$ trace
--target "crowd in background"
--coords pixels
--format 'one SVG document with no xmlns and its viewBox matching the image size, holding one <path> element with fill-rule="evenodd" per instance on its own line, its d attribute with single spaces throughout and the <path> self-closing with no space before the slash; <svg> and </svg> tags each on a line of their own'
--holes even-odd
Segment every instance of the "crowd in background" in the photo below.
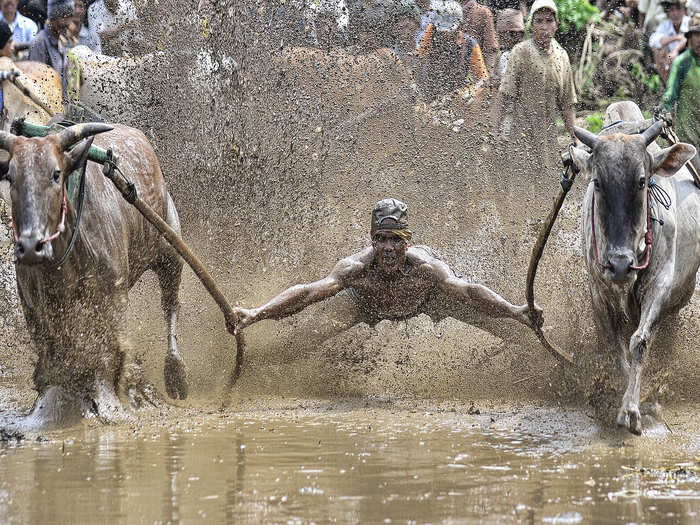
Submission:
<svg viewBox="0 0 700 525">
<path fill-rule="evenodd" d="M 85 45 L 97 54 L 118 55 L 129 51 L 139 33 L 139 24 L 136 8 L 130 0 L 0 0 L 0 34 L 10 37 L 4 42 L 4 46 L 10 44 L 16 57 L 42 61 L 50 65 L 55 65 L 57 56 L 63 54 L 64 49 L 79 45 Z"/>
<path fill-rule="evenodd" d="M 284 46 L 306 46 L 334 53 L 352 53 L 359 56 L 381 48 L 391 50 L 412 72 L 421 96 L 428 101 L 447 96 L 478 97 L 487 100 L 500 134 L 507 137 L 513 130 L 544 142 L 552 138 L 556 120 L 561 119 L 572 138 L 577 98 L 569 55 L 558 42 L 559 5 L 566 2 L 551 0 L 484 0 L 483 4 L 472 0 L 321 0 L 310 2 L 288 0 L 275 10 L 268 22 L 269 33 Z M 601 19 L 635 26 L 641 52 L 648 56 L 649 73 L 657 72 L 666 92 L 658 104 L 675 113 L 679 137 L 697 146 L 700 121 L 700 76 L 697 60 L 700 50 L 700 0 L 597 0 Z"/>
</svg>

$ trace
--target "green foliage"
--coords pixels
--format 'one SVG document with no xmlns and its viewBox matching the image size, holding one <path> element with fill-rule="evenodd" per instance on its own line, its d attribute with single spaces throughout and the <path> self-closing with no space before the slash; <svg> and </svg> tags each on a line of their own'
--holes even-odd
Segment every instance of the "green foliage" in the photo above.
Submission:
<svg viewBox="0 0 700 525">
<path fill-rule="evenodd" d="M 655 73 L 651 75 L 647 75 L 643 68 L 639 64 L 635 62 L 632 66 L 632 72 L 635 77 L 642 83 L 646 86 L 648 91 L 653 94 L 659 92 L 663 91 L 663 85 L 659 75 Z"/>
<path fill-rule="evenodd" d="M 587 24 L 597 22 L 600 18 L 600 11 L 586 0 L 555 0 L 558 10 L 559 26 L 559 30 L 563 35 L 572 30 L 579 31 L 583 29 Z"/>
<path fill-rule="evenodd" d="M 586 117 L 588 130 L 596 134 L 600 132 L 602 128 L 603 124 L 603 118 L 601 113 L 594 113 Z"/>
</svg>

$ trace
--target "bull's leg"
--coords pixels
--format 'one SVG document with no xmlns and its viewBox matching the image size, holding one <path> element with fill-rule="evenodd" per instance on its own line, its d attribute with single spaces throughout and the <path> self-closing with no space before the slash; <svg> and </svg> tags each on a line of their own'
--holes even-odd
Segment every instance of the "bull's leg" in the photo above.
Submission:
<svg viewBox="0 0 700 525">
<path fill-rule="evenodd" d="M 153 269 L 158 276 L 161 289 L 161 302 L 168 328 L 168 352 L 165 358 L 164 369 L 164 378 L 167 394 L 174 399 L 184 399 L 189 395 L 184 362 L 177 348 L 177 318 L 179 307 L 179 300 L 178 296 L 183 265 L 183 261 L 176 252 L 165 240 L 161 240 L 161 252 L 158 263 Z M 180 232 L 179 220 L 172 198 L 168 194 L 168 201 L 166 221 L 175 231 Z"/>
<path fill-rule="evenodd" d="M 168 349 L 164 365 L 164 378 L 167 394 L 174 399 L 185 399 L 188 394 L 188 388 L 184 363 L 177 346 L 177 318 L 179 307 L 178 293 L 181 279 L 182 259 L 164 264 L 162 268 L 157 270 L 161 289 L 161 302 L 168 328 Z"/>
<path fill-rule="evenodd" d="M 118 392 L 128 393 L 132 385 L 139 381 L 138 376 L 127 334 L 127 322 L 128 290 L 122 289 L 115 292 L 112 298 L 111 311 L 106 312 L 106 328 L 105 339 L 99 350 L 99 362 L 95 372 L 94 397 L 94 402 L 97 414 L 104 421 L 113 422 L 125 419 L 124 411 L 119 397 Z"/>
<path fill-rule="evenodd" d="M 660 316 L 667 293 L 660 292 L 655 294 L 653 299 L 643 305 L 640 320 L 639 326 L 630 339 L 628 356 L 630 368 L 627 388 L 623 398 L 621 407 L 618 413 L 617 421 L 618 425 L 626 427 L 629 431 L 637 435 L 641 435 L 642 427 L 640 408 L 641 379 L 644 359 L 647 351 L 651 346 L 660 322 Z"/>
</svg>

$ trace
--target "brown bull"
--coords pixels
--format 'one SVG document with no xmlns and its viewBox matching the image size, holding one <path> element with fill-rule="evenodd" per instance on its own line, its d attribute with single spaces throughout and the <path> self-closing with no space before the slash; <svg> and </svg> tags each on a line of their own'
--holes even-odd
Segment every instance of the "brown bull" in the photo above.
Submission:
<svg viewBox="0 0 700 525">
<path fill-rule="evenodd" d="M 126 317 L 129 290 L 146 270 L 152 270 L 158 275 L 169 333 L 169 344 L 165 364 L 165 384 L 170 397 L 185 399 L 187 392 L 184 365 L 177 348 L 175 333 L 182 260 L 100 172 L 101 166 L 88 162 L 83 215 L 74 246 L 64 264 L 56 266 L 64 254 L 73 233 L 76 215 L 73 205 L 65 197 L 65 184 L 87 145 L 86 137 L 98 134 L 94 145 L 113 149 L 123 172 L 135 185 L 140 195 L 170 226 L 179 232 L 179 219 L 152 147 L 140 131 L 125 126 L 90 123 L 78 125 L 44 138 L 26 138 L 0 132 L 0 147 L 10 153 L 7 176 L 10 186 L 16 245 L 16 270 L 18 290 L 27 325 L 39 353 L 33 381 L 39 394 L 32 413 L 26 420 L 27 428 L 69 424 L 82 415 L 96 414 L 103 419 L 112 420 L 122 415 L 120 396 L 128 395 L 133 402 L 137 401 L 144 385 L 139 366 L 131 354 L 127 341 Z"/>
<path fill-rule="evenodd" d="M 17 84 L 9 79 L 2 82 L 3 104 L 0 128 L 8 132 L 13 119 L 22 118 L 32 123 L 47 124 L 52 116 L 63 111 L 61 78 L 51 67 L 43 63 L 26 61 L 14 63 L 6 58 L 0 58 L 0 71 L 16 71 L 19 75 Z M 35 102 L 16 85 L 18 84 L 31 91 L 32 95 L 41 102 L 42 107 Z M 47 108 L 51 113 L 47 112 Z"/>
</svg>

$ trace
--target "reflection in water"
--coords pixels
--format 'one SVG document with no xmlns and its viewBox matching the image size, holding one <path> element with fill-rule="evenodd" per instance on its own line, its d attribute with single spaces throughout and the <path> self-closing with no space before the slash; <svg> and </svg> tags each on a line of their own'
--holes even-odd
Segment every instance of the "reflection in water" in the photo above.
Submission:
<svg viewBox="0 0 700 525">
<path fill-rule="evenodd" d="M 178 488 L 181 469 L 181 465 L 179 459 L 184 456 L 185 452 L 186 440 L 182 435 L 176 435 L 169 436 L 169 442 L 166 447 L 165 452 L 165 468 L 167 479 L 166 488 L 163 499 L 163 518 L 170 522 L 175 523 L 180 522 L 179 499 L 179 492 Z M 168 439 L 167 435 L 164 439 Z"/>
<path fill-rule="evenodd" d="M 51 441 L 0 447 L 0 519 L 1 523 L 93 522 L 97 520 L 124 523 L 204 521 L 212 522 L 245 523 L 301 521 L 378 523 L 384 520 L 426 522 L 481 520 L 490 523 L 587 523 L 652 522 L 696 523 L 700 517 L 699 441 L 694 435 L 650 436 L 639 438 L 600 438 L 589 428 L 573 429 L 565 425 L 553 432 L 537 431 L 539 424 L 525 428 L 511 420 L 492 423 L 489 414 L 470 419 L 456 414 L 357 409 L 322 412 L 255 413 L 247 416 L 208 415 L 196 420 L 133 429 L 84 426 L 50 436 Z"/>
<path fill-rule="evenodd" d="M 245 460 L 245 447 L 241 438 L 237 436 L 234 442 L 232 457 L 236 458 L 235 465 L 227 482 L 225 513 L 227 524 L 236 521 L 236 513 L 242 503 L 241 496 L 244 490 Z"/>
</svg>

